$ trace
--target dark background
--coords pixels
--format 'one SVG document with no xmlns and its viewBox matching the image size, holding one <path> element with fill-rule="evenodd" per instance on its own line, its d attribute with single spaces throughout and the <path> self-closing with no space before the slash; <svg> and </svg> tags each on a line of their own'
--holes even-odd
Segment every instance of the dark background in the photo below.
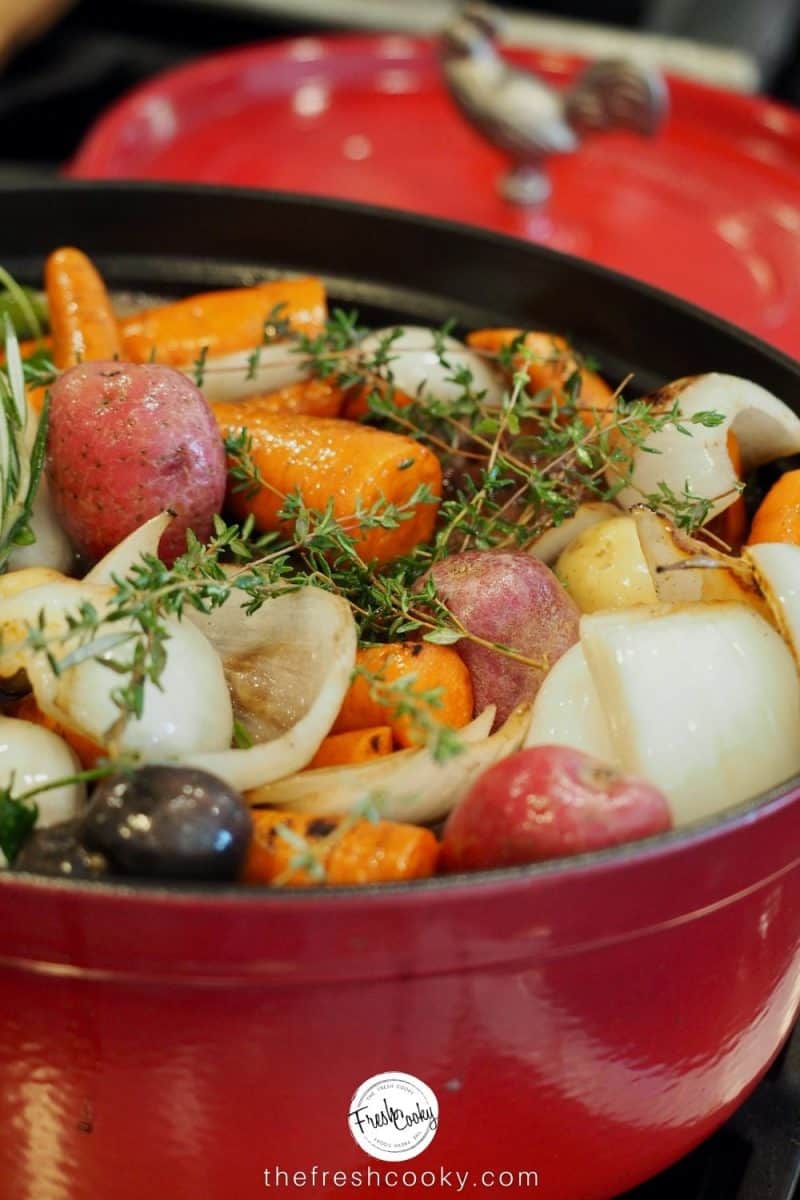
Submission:
<svg viewBox="0 0 800 1200">
<path fill-rule="evenodd" d="M 0 77 L 0 159 L 14 163 L 54 166 L 67 160 L 92 121 L 105 106 L 147 76 L 198 55 L 249 41 L 304 32 L 309 26 L 290 19 L 248 16 L 220 8 L 192 8 L 167 0 L 84 0 L 44 37 L 18 54 Z M 645 0 L 571 0 L 567 3 L 540 0 L 535 4 L 516 4 L 544 13 L 636 28 L 642 22 Z M 780 99 L 800 103 L 800 45 L 795 30 L 782 41 L 778 58 L 765 74 L 765 89 Z"/>
</svg>

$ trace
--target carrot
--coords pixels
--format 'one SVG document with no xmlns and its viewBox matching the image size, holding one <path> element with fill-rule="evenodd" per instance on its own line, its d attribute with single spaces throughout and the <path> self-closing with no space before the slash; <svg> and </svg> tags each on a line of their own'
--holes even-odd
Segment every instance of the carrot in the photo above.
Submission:
<svg viewBox="0 0 800 1200">
<path fill-rule="evenodd" d="M 346 396 L 343 414 L 347 419 L 358 420 L 368 414 L 370 410 L 367 400 L 371 393 L 377 388 L 382 394 L 386 394 L 386 388 L 382 381 L 376 379 L 374 383 L 360 384 L 349 389 Z M 403 408 L 413 403 L 415 399 L 399 389 L 395 388 L 391 394 L 392 403 L 397 408 Z"/>
<path fill-rule="evenodd" d="M 44 401 L 48 390 L 47 386 L 28 387 L 26 393 L 29 404 L 36 414 L 40 413 L 44 405 Z"/>
<path fill-rule="evenodd" d="M 344 394 L 342 390 L 328 380 L 308 379 L 272 392 L 251 396 L 239 401 L 219 401 L 213 406 L 220 424 L 235 423 L 255 413 L 270 414 L 280 413 L 330 417 L 338 416 L 342 405 Z"/>
<path fill-rule="evenodd" d="M 173 303 L 133 314 L 120 322 L 124 356 L 135 363 L 155 361 L 175 366 L 187 366 L 204 354 L 214 357 L 256 347 L 262 343 L 265 324 L 272 313 L 281 306 L 280 317 L 289 321 L 292 329 L 309 333 L 318 333 L 326 318 L 326 300 L 324 286 L 319 278 L 273 280 L 247 288 L 231 289 L 195 295 Z"/>
<path fill-rule="evenodd" d="M 379 757 L 391 754 L 393 750 L 392 729 L 388 726 L 376 726 L 331 735 L 324 739 L 316 753 L 306 769 L 353 764 L 372 760 Z"/>
<path fill-rule="evenodd" d="M 757 544 L 767 542 L 781 542 L 800 545 L 800 470 L 793 470 L 783 474 L 768 492 L 755 514 L 747 544 Z"/>
<path fill-rule="evenodd" d="M 12 714 L 16 718 L 40 725 L 58 734 L 71 746 L 85 770 L 94 767 L 99 760 L 107 756 L 107 750 L 90 738 L 63 725 L 59 722 L 43 713 L 31 692 L 15 704 Z"/>
<path fill-rule="evenodd" d="M 427 485 L 437 499 L 441 494 L 441 467 L 435 455 L 413 439 L 343 420 L 248 411 L 247 400 L 235 405 L 216 406 L 214 411 L 224 434 L 235 434 L 246 428 L 252 441 L 251 456 L 266 485 L 252 495 L 232 492 L 229 506 L 240 519 L 252 514 L 261 531 L 285 530 L 288 523 L 278 518 L 287 496 L 298 489 L 308 507 L 322 511 L 331 500 L 334 515 L 354 537 L 359 554 L 366 561 L 384 563 L 409 552 L 432 536 L 437 506 L 431 502 L 414 503 L 396 528 L 360 529 L 355 514 L 383 501 L 400 506 L 407 505 L 419 485 Z"/>
<path fill-rule="evenodd" d="M 293 886 L 318 883 L 306 869 L 291 870 L 291 863 L 298 853 L 297 845 L 280 834 L 279 827 L 283 826 L 305 841 L 318 854 L 328 884 L 359 884 L 425 878 L 435 873 L 439 844 L 431 831 L 417 826 L 384 821 L 359 820 L 350 826 L 337 817 L 322 817 L 276 809 L 252 809 L 253 835 L 241 876 L 244 883 L 271 883 L 279 877 Z"/>
<path fill-rule="evenodd" d="M 745 541 L 747 530 L 747 511 L 744 499 L 741 495 L 731 505 L 711 521 L 707 527 L 708 531 L 720 539 L 734 551 L 738 553 Z M 738 478 L 742 478 L 742 463 L 739 442 L 733 430 L 729 429 L 727 435 L 727 448 L 735 472 Z"/>
<path fill-rule="evenodd" d="M 440 705 L 419 705 L 435 721 L 452 728 L 461 728 L 473 718 L 473 690 L 469 671 L 456 651 L 450 647 L 421 642 L 369 646 L 358 650 L 355 665 L 389 683 L 414 675 L 413 693 L 438 689 Z M 399 715 L 389 698 L 384 704 L 372 697 L 369 679 L 357 674 L 345 695 L 343 703 L 332 729 L 334 734 L 388 723 L 398 745 L 405 748 L 416 745 L 414 722 L 406 715 Z"/>
<path fill-rule="evenodd" d="M 603 414 L 614 405 L 614 392 L 601 376 L 587 368 L 580 368 L 568 342 L 561 336 L 539 331 L 525 333 L 524 346 L 535 356 L 530 359 L 520 356 L 515 366 L 525 365 L 534 391 L 552 389 L 558 401 L 564 399 L 564 387 L 576 369 L 580 370 L 581 386 L 579 404 L 580 408 L 595 410 L 580 414 L 586 424 L 594 425 L 597 413 Z M 497 354 L 510 345 L 523 331 L 516 329 L 482 329 L 469 334 L 466 341 L 471 348 Z"/>
<path fill-rule="evenodd" d="M 113 308 L 104 283 L 92 262 L 82 251 L 71 247 L 64 247 L 52 252 L 45 265 L 45 283 L 51 324 L 53 361 L 58 369 L 64 370 L 83 361 L 98 361 L 120 357 L 122 347 Z"/>
</svg>

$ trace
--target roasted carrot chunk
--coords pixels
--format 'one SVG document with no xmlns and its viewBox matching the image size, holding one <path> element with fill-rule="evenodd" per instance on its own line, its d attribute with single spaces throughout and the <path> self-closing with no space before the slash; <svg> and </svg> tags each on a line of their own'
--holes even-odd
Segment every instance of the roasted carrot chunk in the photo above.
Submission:
<svg viewBox="0 0 800 1200">
<path fill-rule="evenodd" d="M 783 474 L 771 488 L 759 507 L 752 522 L 748 543 L 782 542 L 800 545 L 800 470 L 793 470 Z"/>
<path fill-rule="evenodd" d="M 557 399 L 563 398 L 566 383 L 578 368 L 578 363 L 567 341 L 561 336 L 539 331 L 532 331 L 525 334 L 524 346 L 534 357 L 520 356 L 516 366 L 525 365 L 534 391 L 551 388 Z M 581 387 L 579 403 L 583 420 L 590 426 L 603 417 L 614 404 L 614 391 L 599 374 L 586 368 L 580 368 Z M 471 348 L 495 354 L 508 347 L 521 335 L 522 331 L 517 329 L 485 329 L 471 332 L 466 341 Z"/>
<path fill-rule="evenodd" d="M 747 511 L 744 498 L 740 495 L 731 505 L 711 521 L 708 526 L 709 532 L 719 538 L 732 550 L 739 553 L 747 534 Z M 741 480 L 742 474 L 742 462 L 738 439 L 731 428 L 727 434 L 727 448 L 736 474 Z"/>
<path fill-rule="evenodd" d="M 330 735 L 323 741 L 307 769 L 353 764 L 368 761 L 391 754 L 393 750 L 392 729 L 388 726 L 376 726 Z"/>
<path fill-rule="evenodd" d="M 265 323 L 272 312 L 278 311 L 293 329 L 310 333 L 318 332 L 326 318 L 326 301 L 324 285 L 319 278 L 310 278 L 269 281 L 252 287 L 217 291 L 191 296 L 173 303 L 136 313 L 120 322 L 124 357 L 134 362 L 155 361 L 175 366 L 189 366 L 203 354 L 214 357 L 258 347 L 262 341 Z"/>
<path fill-rule="evenodd" d="M 357 549 L 364 561 L 383 563 L 407 553 L 432 536 L 435 521 L 436 502 L 411 502 L 420 485 L 426 485 L 433 497 L 441 496 L 441 468 L 436 455 L 413 439 L 342 420 L 296 415 L 251 412 L 241 403 L 231 415 L 231 406 L 215 406 L 215 414 L 224 434 L 235 434 L 246 428 L 252 442 L 251 456 L 265 484 L 254 493 L 232 491 L 229 506 L 241 519 L 252 513 L 258 528 L 265 531 L 286 529 L 286 522 L 279 517 L 287 496 L 298 489 L 307 507 L 323 511 L 331 500 L 335 517 L 356 540 Z M 406 516 L 393 528 L 361 528 L 356 514 L 384 502 L 406 508 Z"/>
<path fill-rule="evenodd" d="M 364 884 L 424 878 L 435 873 L 438 855 L 438 842 L 430 830 L 417 826 L 385 821 L 373 822 L 364 819 L 342 827 L 342 818 L 315 816 L 275 809 L 254 810 L 252 839 L 241 877 L 244 882 L 267 884 L 277 880 L 295 886 L 319 882 L 306 868 L 290 869 L 298 854 L 297 841 L 281 836 L 280 827 L 305 840 L 311 852 L 315 852 L 328 884 Z"/>
<path fill-rule="evenodd" d="M 414 703 L 418 710 L 427 712 L 432 720 L 452 728 L 460 728 L 471 720 L 473 712 L 473 690 L 469 671 L 456 651 L 449 647 L 422 642 L 376 645 L 358 649 L 357 666 L 389 684 L 414 675 L 412 694 L 437 689 L 439 705 L 428 705 L 415 698 Z M 419 734 L 415 740 L 415 725 L 410 717 L 397 712 L 397 702 L 392 703 L 392 694 L 389 689 L 378 699 L 372 693 L 382 691 L 381 687 L 371 688 L 369 677 L 357 674 L 347 692 L 333 728 L 334 733 L 360 729 L 379 724 L 389 724 L 398 746 L 409 747 L 418 744 Z"/>
</svg>

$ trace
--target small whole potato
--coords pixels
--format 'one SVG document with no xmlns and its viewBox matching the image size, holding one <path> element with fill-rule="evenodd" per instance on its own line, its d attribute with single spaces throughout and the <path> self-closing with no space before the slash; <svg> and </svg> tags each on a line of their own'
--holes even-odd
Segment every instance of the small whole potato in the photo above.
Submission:
<svg viewBox="0 0 800 1200">
<path fill-rule="evenodd" d="M 445 826 L 440 857 L 441 868 L 446 871 L 470 871 L 525 864 L 597 850 L 661 833 L 673 827 L 670 807 L 663 793 L 643 780 L 628 776 L 577 750 L 551 744 L 518 751 L 486 770 L 450 815 Z"/>
<path fill-rule="evenodd" d="M 556 574 L 582 612 L 589 613 L 606 609 L 618 609 L 657 602 L 657 596 L 640 543 L 634 518 L 623 516 L 599 522 L 579 534 L 560 555 L 555 568 Z"/>
<path fill-rule="evenodd" d="M 476 550 L 453 555 L 436 564 L 430 571 L 438 596 L 471 634 L 492 643 L 501 645 L 543 665 L 533 666 L 464 637 L 454 645 L 471 673 L 475 715 L 492 703 L 496 706 L 495 728 L 504 722 L 518 704 L 533 699 L 550 667 L 579 639 L 579 611 L 553 573 L 543 562 L 526 553 Z"/>
<path fill-rule="evenodd" d="M 169 564 L 186 548 L 186 530 L 190 527 L 202 542 L 210 536 L 213 514 L 220 510 L 225 493 L 226 467 L 223 443 L 215 419 L 202 394 L 188 378 L 169 367 L 153 364 L 139 365 L 111 361 L 85 363 L 67 370 L 52 387 L 45 470 L 57 515 L 79 555 L 91 563 L 99 559 L 146 520 L 169 508 L 177 515 L 160 542 L 159 555 Z"/>
</svg>

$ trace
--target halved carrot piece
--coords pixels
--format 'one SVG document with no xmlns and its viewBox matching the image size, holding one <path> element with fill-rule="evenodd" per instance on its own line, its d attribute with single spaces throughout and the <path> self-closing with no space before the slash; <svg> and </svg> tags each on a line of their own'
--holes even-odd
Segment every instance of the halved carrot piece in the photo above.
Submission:
<svg viewBox="0 0 800 1200">
<path fill-rule="evenodd" d="M 459 728 L 467 724 L 473 717 L 473 690 L 469 671 L 456 651 L 450 647 L 423 642 L 367 646 L 357 651 L 356 666 L 390 684 L 414 675 L 414 682 L 410 689 L 412 702 L 433 721 L 452 728 Z M 372 688 L 370 678 L 357 674 L 345 695 L 343 703 L 332 729 L 333 734 L 361 729 L 380 724 L 389 724 L 398 746 L 409 747 L 419 743 L 419 734 L 412 717 L 396 712 L 399 693 L 386 692 L 384 697 L 379 688 Z M 439 705 L 429 705 L 415 699 L 415 694 L 438 689 Z M 380 695 L 379 699 L 372 695 L 374 691 Z"/>
<path fill-rule="evenodd" d="M 389 726 L 384 725 L 333 734 L 324 739 L 314 757 L 309 763 L 306 769 L 310 769 L 359 763 L 372 760 L 393 753 L 392 731 Z"/>
<path fill-rule="evenodd" d="M 525 334 L 524 345 L 533 357 L 520 355 L 514 365 L 518 368 L 524 364 L 534 391 L 552 388 L 557 400 L 563 400 L 566 382 L 579 368 L 581 383 L 579 405 L 582 411 L 581 416 L 585 423 L 593 425 L 598 417 L 602 420 L 614 403 L 614 391 L 599 374 L 586 368 L 580 368 L 569 343 L 562 336 L 540 331 L 532 331 Z M 484 329 L 471 332 L 467 338 L 468 346 L 496 355 L 509 346 L 524 332 L 518 329 Z"/>
<path fill-rule="evenodd" d="M 780 542 L 800 545 L 800 470 L 796 469 L 783 474 L 768 492 L 754 516 L 748 540 L 750 545 L 768 542 Z"/>
<path fill-rule="evenodd" d="M 265 323 L 274 311 L 280 310 L 280 317 L 289 322 L 291 329 L 312 334 L 321 330 L 326 318 L 326 298 L 324 285 L 319 278 L 310 277 L 265 282 L 251 287 L 203 293 L 131 315 L 120 322 L 124 357 L 138 363 L 155 361 L 175 366 L 189 366 L 205 353 L 211 358 L 257 347 L 262 343 Z"/>
<path fill-rule="evenodd" d="M 320 817 L 277 809 L 252 809 L 253 835 L 241 876 L 243 882 L 267 884 L 280 877 L 292 887 L 320 882 L 302 865 L 292 872 L 291 867 L 298 855 L 296 841 L 281 836 L 280 827 L 287 828 L 294 837 L 304 839 L 312 851 L 316 847 L 327 884 L 363 884 L 424 878 L 435 873 L 438 855 L 438 842 L 430 830 L 417 826 L 385 821 L 359 820 L 336 837 L 342 818 Z"/>
<path fill-rule="evenodd" d="M 381 394 L 385 395 L 388 389 L 379 379 L 373 382 L 357 385 L 348 390 L 345 402 L 343 415 L 349 420 L 359 420 L 370 412 L 368 401 L 369 396 L 376 388 Z M 406 407 L 414 402 L 415 399 L 396 387 L 391 394 L 392 404 L 397 408 Z"/>
<path fill-rule="evenodd" d="M 436 502 L 414 503 L 407 511 L 407 516 L 393 528 L 360 528 L 356 514 L 384 501 L 401 507 L 408 504 L 419 485 L 426 485 L 435 498 L 441 495 L 442 469 L 436 456 L 415 440 L 345 420 L 250 411 L 246 402 L 232 406 L 215 405 L 214 412 L 224 434 L 235 434 L 246 428 L 252 442 L 251 457 L 266 484 L 253 494 L 231 492 L 229 506 L 240 519 L 252 514 L 259 530 L 286 530 L 287 522 L 279 517 L 287 496 L 298 489 L 307 507 L 323 512 L 331 500 L 334 514 L 354 537 L 363 561 L 385 562 L 405 554 L 432 536 L 436 513 Z"/>
<path fill-rule="evenodd" d="M 313 378 L 293 384 L 272 392 L 260 394 L 234 401 L 219 401 L 213 404 L 219 424 L 238 424 L 258 413 L 268 415 L 279 413 L 331 417 L 338 417 L 345 393 L 330 381 Z"/>
</svg>

